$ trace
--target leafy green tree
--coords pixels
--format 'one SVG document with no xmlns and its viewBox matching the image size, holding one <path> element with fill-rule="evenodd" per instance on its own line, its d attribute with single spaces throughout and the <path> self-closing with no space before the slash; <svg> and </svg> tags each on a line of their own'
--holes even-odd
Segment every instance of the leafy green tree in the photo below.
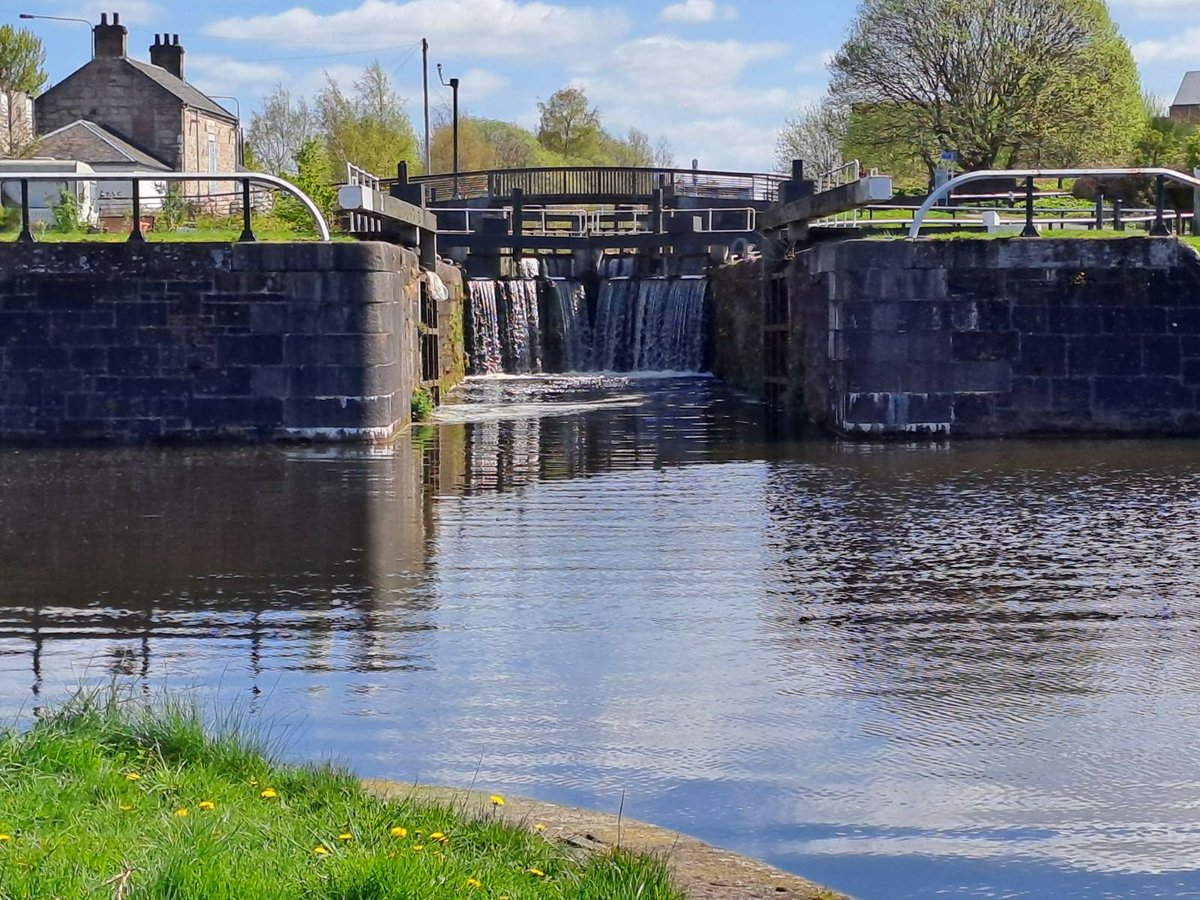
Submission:
<svg viewBox="0 0 1200 900">
<path fill-rule="evenodd" d="M 497 166 L 495 151 L 477 121 L 472 118 L 460 117 L 459 128 L 459 172 L 491 170 Z M 453 171 L 453 127 L 451 123 L 437 126 L 433 131 L 431 137 L 431 164 L 434 172 L 446 173 Z"/>
<path fill-rule="evenodd" d="M 330 162 L 320 141 L 315 138 L 308 138 L 294 155 L 295 173 L 287 178 L 297 187 L 309 196 L 328 221 L 336 215 L 336 193 L 332 185 Z M 307 232 L 313 229 L 312 217 L 299 201 L 288 195 L 280 194 L 277 198 L 274 211 L 277 217 L 297 231 Z"/>
<path fill-rule="evenodd" d="M 392 175 L 399 161 L 407 161 L 413 174 L 420 173 L 418 143 L 404 101 L 397 93 L 383 67 L 376 61 L 365 69 L 361 78 L 355 82 L 353 94 L 346 94 L 332 77 L 326 75 L 326 83 L 315 100 L 316 116 L 330 166 L 341 177 L 347 162 L 379 175 Z"/>
<path fill-rule="evenodd" d="M 793 160 L 804 160 L 807 171 L 816 174 L 830 171 L 843 165 L 843 147 L 846 143 L 849 116 L 847 108 L 825 98 L 821 102 L 808 104 L 787 120 L 777 136 L 775 151 L 776 170 L 790 174 Z"/>
<path fill-rule="evenodd" d="M 0 91 L 3 95 L 4 128 L 0 134 L 0 156 L 11 158 L 20 156 L 29 150 L 33 142 L 32 122 L 28 118 L 27 101 L 39 93 L 48 82 L 48 76 L 45 70 L 45 52 L 40 39 L 30 31 L 3 24 L 0 28 Z"/>
<path fill-rule="evenodd" d="M 566 159 L 574 161 L 594 161 L 599 154 L 603 133 L 598 109 L 591 106 L 585 92 L 579 88 L 564 88 L 557 91 L 545 102 L 538 102 L 540 116 L 537 139 L 544 148 Z"/>
<path fill-rule="evenodd" d="M 964 170 L 1023 165 L 1072 165 L 1122 162 L 1129 158 L 1144 123 L 1138 74 L 1130 49 L 1116 29 L 1102 0 L 863 0 L 846 39 L 831 64 L 833 101 L 851 108 L 871 129 L 856 136 L 872 165 L 878 162 L 869 152 L 902 149 L 932 173 L 940 150 L 956 150 Z"/>
<path fill-rule="evenodd" d="M 1200 129 L 1196 129 L 1188 138 L 1185 145 L 1186 161 L 1189 171 L 1193 171 L 1200 166 Z"/>
</svg>

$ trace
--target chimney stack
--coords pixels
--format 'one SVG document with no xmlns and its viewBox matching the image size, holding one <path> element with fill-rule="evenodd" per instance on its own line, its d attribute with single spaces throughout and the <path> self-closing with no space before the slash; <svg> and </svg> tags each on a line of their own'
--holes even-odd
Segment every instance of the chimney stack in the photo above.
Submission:
<svg viewBox="0 0 1200 900">
<path fill-rule="evenodd" d="M 149 48 L 151 64 L 164 69 L 183 81 L 184 77 L 184 51 L 177 34 L 171 35 L 165 33 L 161 35 L 156 34 L 154 44 Z"/>
<path fill-rule="evenodd" d="M 115 12 L 111 14 L 113 23 L 109 24 L 107 14 L 101 12 L 101 19 L 99 24 L 93 27 L 93 52 L 94 58 L 123 58 L 127 56 L 127 29 L 119 22 L 119 14 Z"/>
</svg>

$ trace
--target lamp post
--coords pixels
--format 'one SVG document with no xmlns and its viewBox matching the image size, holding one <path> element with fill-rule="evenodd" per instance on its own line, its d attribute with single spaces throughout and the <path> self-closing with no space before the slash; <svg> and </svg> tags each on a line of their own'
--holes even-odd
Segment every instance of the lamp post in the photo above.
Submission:
<svg viewBox="0 0 1200 900">
<path fill-rule="evenodd" d="M 19 13 L 18 18 L 24 20 L 45 20 L 82 23 L 91 30 L 94 24 L 88 20 L 82 18 L 57 16 L 23 13 Z M 94 37 L 93 39 L 93 56 L 94 54 Z"/>
<path fill-rule="evenodd" d="M 208 94 L 209 97 L 215 99 L 223 99 L 231 101 L 235 104 L 235 113 L 237 120 L 237 133 L 236 137 L 237 143 L 236 163 L 239 169 L 244 168 L 244 141 L 242 123 L 240 111 L 240 101 L 236 97 L 229 95 L 220 95 Z"/>
<path fill-rule="evenodd" d="M 458 78 L 452 78 L 447 82 L 442 73 L 442 66 L 439 62 L 437 66 L 438 75 L 443 86 L 449 86 L 452 90 L 453 154 L 453 188 L 454 198 L 458 199 L 460 195 L 459 190 L 459 107 L 458 94 L 460 82 Z"/>
</svg>

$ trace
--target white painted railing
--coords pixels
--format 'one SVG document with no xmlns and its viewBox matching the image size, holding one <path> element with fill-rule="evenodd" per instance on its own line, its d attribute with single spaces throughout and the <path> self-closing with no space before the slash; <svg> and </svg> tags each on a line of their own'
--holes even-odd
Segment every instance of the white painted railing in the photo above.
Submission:
<svg viewBox="0 0 1200 900">
<path fill-rule="evenodd" d="M 239 172 L 227 173 L 116 171 L 77 173 L 73 172 L 17 171 L 0 172 L 0 183 L 19 183 L 21 192 L 22 227 L 17 241 L 30 242 L 34 240 L 31 229 L 28 189 L 30 183 L 55 183 L 130 182 L 132 186 L 132 222 L 130 241 L 144 240 L 140 225 L 141 213 L 140 185 L 145 182 L 234 182 L 242 185 L 243 231 L 238 241 L 254 241 L 251 223 L 252 202 L 250 184 L 267 185 L 295 197 L 311 215 L 320 240 L 331 241 L 330 230 L 321 212 L 308 195 L 283 178 L 263 173 Z"/>
</svg>

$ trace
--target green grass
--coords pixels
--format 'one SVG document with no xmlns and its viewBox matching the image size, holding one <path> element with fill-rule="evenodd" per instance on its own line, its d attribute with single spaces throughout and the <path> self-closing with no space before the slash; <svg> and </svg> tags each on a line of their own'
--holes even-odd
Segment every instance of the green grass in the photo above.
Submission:
<svg viewBox="0 0 1200 900">
<path fill-rule="evenodd" d="M 205 242 L 226 243 L 236 241 L 242 233 L 242 221 L 240 216 L 202 216 L 189 225 L 169 230 L 153 228 L 145 233 L 147 242 Z M 276 216 L 255 214 L 252 218 L 252 231 L 258 241 L 317 241 L 316 231 L 298 231 Z M 118 231 L 93 234 L 83 230 L 65 232 L 48 230 L 34 233 L 38 242 L 81 242 L 112 243 L 128 241 L 130 230 L 128 226 Z M 16 241 L 17 230 L 0 231 L 0 242 Z M 334 234 L 334 241 L 354 241 L 350 235 Z M 19 223 L 14 226 L 10 219 L 9 228 L 19 228 Z"/>
<path fill-rule="evenodd" d="M 107 694 L 80 698 L 39 719 L 30 730 L 0 732 L 0 899 L 40 900 L 44 898 L 202 900 L 319 900 L 432 900 L 465 897 L 518 900 L 544 898 L 678 900 L 662 860 L 618 851 L 579 858 L 531 828 L 511 828 L 490 817 L 470 818 L 448 808 L 380 800 L 366 793 L 352 774 L 334 767 L 295 767 L 278 764 L 233 721 L 208 731 L 194 708 L 177 704 L 153 707 Z"/>
<path fill-rule="evenodd" d="M 1194 236 L 1183 236 L 1182 240 L 1200 252 L 1200 237 Z"/>
</svg>

